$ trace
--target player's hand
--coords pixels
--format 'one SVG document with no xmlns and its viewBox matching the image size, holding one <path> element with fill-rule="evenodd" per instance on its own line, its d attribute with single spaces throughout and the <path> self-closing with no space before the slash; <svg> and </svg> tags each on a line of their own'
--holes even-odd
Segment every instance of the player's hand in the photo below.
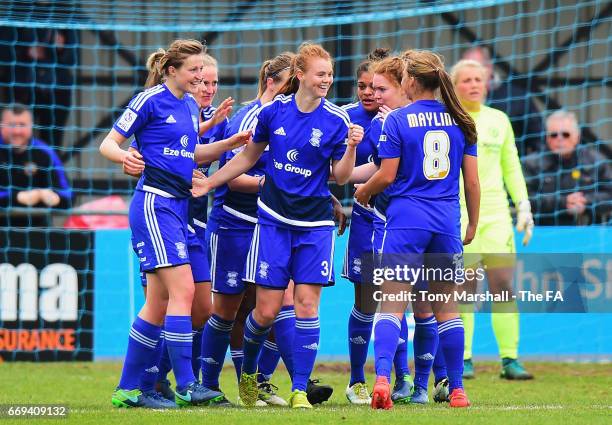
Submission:
<svg viewBox="0 0 612 425">
<path fill-rule="evenodd" d="M 58 194 L 53 191 L 49 189 L 39 189 L 39 193 L 40 199 L 45 205 L 49 207 L 53 207 L 57 206 L 60 202 L 60 198 Z"/>
<path fill-rule="evenodd" d="M 191 192 L 193 197 L 200 197 L 206 195 L 212 188 L 209 180 L 203 173 L 198 170 L 194 170 L 192 174 L 192 187 Z"/>
<path fill-rule="evenodd" d="M 362 141 L 364 134 L 364 128 L 356 124 L 350 124 L 348 132 L 348 135 L 347 142 L 349 146 L 355 147 Z"/>
<path fill-rule="evenodd" d="M 122 163 L 123 172 L 128 175 L 136 177 L 140 177 L 144 169 L 145 165 L 142 155 L 136 150 L 131 147 L 124 156 Z"/>
<path fill-rule="evenodd" d="M 16 200 L 21 204 L 30 207 L 39 203 L 41 199 L 40 191 L 36 189 L 32 190 L 26 191 L 20 191 L 17 195 Z"/>
<path fill-rule="evenodd" d="M 247 130 L 235 134 L 226 140 L 227 145 L 225 150 L 227 151 L 235 149 L 247 144 L 252 138 L 252 130 Z"/>
<path fill-rule="evenodd" d="M 372 195 L 366 190 L 366 188 L 365 184 L 355 184 L 354 186 L 356 189 L 354 196 L 357 202 L 361 205 L 365 207 L 369 207 L 369 203 Z"/>
<path fill-rule="evenodd" d="M 466 230 L 466 234 L 463 240 L 463 245 L 467 245 L 471 243 L 474 238 L 476 233 L 477 226 L 478 225 L 469 223 Z"/>
<path fill-rule="evenodd" d="M 519 232 L 524 232 L 524 236 L 522 242 L 523 246 L 527 246 L 530 241 L 533 234 L 534 224 L 533 216 L 531 212 L 531 208 L 529 200 L 524 200 L 518 203 L 517 210 L 517 219 L 516 230 Z"/>
<path fill-rule="evenodd" d="M 333 196 L 332 195 L 333 213 L 334 217 L 338 222 L 338 236 L 340 236 L 345 232 L 347 219 L 342 206 L 338 199 Z"/>
<path fill-rule="evenodd" d="M 387 118 L 386 117 L 389 113 L 393 111 L 393 109 L 392 109 L 386 105 L 383 105 L 379 107 L 379 113 L 381 113 L 383 118 Z"/>
<path fill-rule="evenodd" d="M 232 110 L 233 106 L 235 102 L 232 97 L 228 97 L 222 101 L 215 111 L 212 118 L 211 117 L 213 127 L 219 124 L 225 120 L 230 114 Z"/>
</svg>

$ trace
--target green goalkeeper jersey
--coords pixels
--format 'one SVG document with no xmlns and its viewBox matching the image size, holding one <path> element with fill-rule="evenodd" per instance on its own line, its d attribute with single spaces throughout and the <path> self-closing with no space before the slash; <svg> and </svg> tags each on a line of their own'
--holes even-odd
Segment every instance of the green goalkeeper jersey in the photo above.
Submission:
<svg viewBox="0 0 612 425">
<path fill-rule="evenodd" d="M 482 104 L 479 112 L 468 112 L 475 121 L 478 137 L 478 169 L 481 193 L 480 218 L 485 221 L 509 216 L 508 192 L 516 206 L 520 201 L 528 199 L 528 194 L 515 142 L 514 134 L 509 119 L 505 113 Z M 467 213 L 463 183 L 461 179 L 460 188 L 460 197 L 463 220 L 467 220 Z"/>
</svg>

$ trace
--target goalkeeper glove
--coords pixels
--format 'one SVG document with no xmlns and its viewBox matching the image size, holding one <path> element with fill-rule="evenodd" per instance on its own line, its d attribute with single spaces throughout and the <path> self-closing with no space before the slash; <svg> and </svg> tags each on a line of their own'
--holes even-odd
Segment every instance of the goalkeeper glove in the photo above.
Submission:
<svg viewBox="0 0 612 425">
<path fill-rule="evenodd" d="M 529 200 L 523 200 L 519 202 L 517 209 L 517 223 L 516 228 L 518 232 L 524 232 L 524 236 L 522 242 L 523 246 L 527 246 L 532 236 L 534 227 L 534 222 L 530 204 Z"/>
</svg>

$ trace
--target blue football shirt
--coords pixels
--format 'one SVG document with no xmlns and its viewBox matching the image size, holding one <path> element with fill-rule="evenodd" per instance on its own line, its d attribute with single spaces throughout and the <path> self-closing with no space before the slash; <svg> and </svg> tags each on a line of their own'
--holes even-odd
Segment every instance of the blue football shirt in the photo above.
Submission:
<svg viewBox="0 0 612 425">
<path fill-rule="evenodd" d="M 269 142 L 269 156 L 266 167 L 266 178 L 258 204 L 259 222 L 303 228 L 334 225 L 332 211 L 331 196 L 327 183 L 330 173 L 331 161 L 341 159 L 346 149 L 347 132 L 350 123 L 348 115 L 339 107 L 323 98 L 320 104 L 313 112 L 306 113 L 299 111 L 293 95 L 279 95 L 273 101 L 261 107 L 253 139 L 254 143 Z"/>
<path fill-rule="evenodd" d="M 389 196 L 389 205 L 387 209 L 387 229 L 400 228 L 416 228 L 456 236 L 460 235 L 459 180 L 461 167 L 464 155 L 477 155 L 476 145 L 468 145 L 463 134 L 444 105 L 436 100 L 421 100 L 389 113 L 384 122 L 380 139 L 379 157 L 383 159 L 388 158 L 401 158 L 395 181 L 385 191 Z"/>
<path fill-rule="evenodd" d="M 236 228 L 251 229 L 257 221 L 257 193 L 246 193 L 230 190 L 227 184 L 216 188 L 212 214 L 219 226 L 236 229 Z M 240 109 L 231 119 L 226 129 L 225 138 L 229 137 L 234 134 L 254 128 L 257 123 L 257 116 L 262 105 L 259 99 Z M 265 170 L 268 153 L 268 146 L 253 167 L 245 174 L 258 177 L 265 175 Z M 245 148 L 240 147 L 231 151 L 224 153 L 219 164 L 220 169 L 228 161 Z"/>
<path fill-rule="evenodd" d="M 167 197 L 189 197 L 193 170 L 195 166 L 194 152 L 198 139 L 198 106 L 193 97 L 187 93 L 182 99 L 177 99 L 163 83 L 138 94 L 132 99 L 121 116 L 112 127 L 126 138 L 134 136 L 137 148 L 143 157 L 146 165 L 145 169 L 137 185 L 137 190 L 152 192 Z"/>
<path fill-rule="evenodd" d="M 204 228 L 207 221 L 208 203 L 208 195 L 195 198 L 191 198 L 189 210 L 190 221 L 197 227 Z M 225 139 L 224 135 L 228 122 L 227 117 L 225 120 L 205 132 L 199 139 L 199 144 L 208 144 Z M 202 109 L 200 114 L 202 121 L 210 120 L 213 116 L 216 110 L 214 106 L 210 105 L 207 107 Z M 208 174 L 211 163 L 205 163 L 197 165 L 197 169 L 208 176 Z"/>
<path fill-rule="evenodd" d="M 376 146 L 378 141 L 378 137 L 369 137 L 370 128 L 372 121 L 377 115 L 377 111 L 371 112 L 365 110 L 360 102 L 356 102 L 340 107 L 347 112 L 351 123 L 359 125 L 364 128 L 364 136 L 361 143 L 357 147 L 355 166 L 359 166 L 373 161 L 374 156 L 376 152 Z"/>
</svg>

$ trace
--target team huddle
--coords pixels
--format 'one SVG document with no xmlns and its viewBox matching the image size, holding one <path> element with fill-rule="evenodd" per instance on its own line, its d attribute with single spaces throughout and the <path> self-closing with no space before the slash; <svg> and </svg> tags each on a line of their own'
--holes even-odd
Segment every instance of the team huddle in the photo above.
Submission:
<svg viewBox="0 0 612 425">
<path fill-rule="evenodd" d="M 463 387 L 465 337 L 459 309 L 422 302 L 412 305 L 415 317 L 415 379 L 408 370 L 406 304 L 381 305 L 376 316 L 364 308 L 360 290 L 362 256 L 373 253 L 382 267 L 392 267 L 394 259 L 386 254 L 441 254 L 454 263 L 477 234 L 480 203 L 479 168 L 476 159 L 477 124 L 459 100 L 441 57 L 433 52 L 410 50 L 396 56 L 378 48 L 357 68 L 357 102 L 341 107 L 325 99 L 333 81 L 332 56 L 319 45 L 306 43 L 295 53 L 284 52 L 261 65 L 257 97 L 230 116 L 234 101 L 231 97 L 212 107 L 218 81 L 217 64 L 199 41 L 178 39 L 168 47 L 149 56 L 146 89 L 134 97 L 99 148 L 105 157 L 122 165 L 125 173 L 139 178 L 129 212 L 133 248 L 138 256 L 146 301 L 130 328 L 128 346 L 120 381 L 112 397 L 113 406 L 164 409 L 190 405 L 231 406 L 220 387 L 219 378 L 228 348 L 237 374 L 240 406 L 288 405 L 293 408 L 310 408 L 329 399 L 334 389 L 311 378 L 319 345 L 320 326 L 318 314 L 322 287 L 334 285 L 335 218 L 344 218 L 340 203 L 330 194 L 328 180 L 357 187 L 342 275 L 355 285 L 355 302 L 347 325 L 351 373 L 345 394 L 350 403 L 388 409 L 395 403 L 426 403 L 429 374 L 435 372 L 433 400 L 464 408 L 470 404 Z M 293 384 L 287 402 L 277 394 L 271 379 L 281 357 Z M 376 381 L 372 391 L 367 387 L 364 370 L 371 334 L 374 338 Z M 417 289 L 446 293 L 456 290 L 455 282 L 418 282 Z M 402 282 L 386 281 L 382 290 L 393 293 Z M 214 189 L 214 201 L 208 215 L 207 194 Z M 173 391 L 167 378 L 171 369 L 177 382 Z M 208 167 L 219 160 L 219 169 L 211 174 Z M 133 136 L 133 142 L 126 151 L 120 146 Z M 396 374 L 394 388 L 390 386 L 392 369 Z"/>
</svg>

